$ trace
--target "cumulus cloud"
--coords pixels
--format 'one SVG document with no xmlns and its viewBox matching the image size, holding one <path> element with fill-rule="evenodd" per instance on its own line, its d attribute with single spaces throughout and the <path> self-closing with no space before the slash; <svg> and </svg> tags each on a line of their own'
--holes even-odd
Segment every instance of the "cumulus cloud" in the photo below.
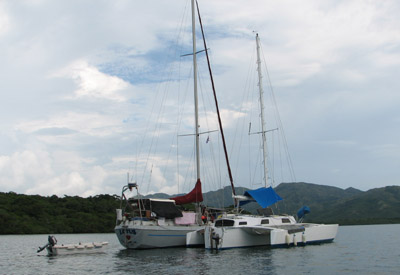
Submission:
<svg viewBox="0 0 400 275">
<path fill-rule="evenodd" d="M 168 61 L 165 54 L 173 52 L 173 60 L 179 59 L 174 38 L 187 33 L 182 26 L 187 23 L 189 6 L 181 1 L 156 1 L 159 8 L 154 9 L 155 2 L 114 1 L 110 2 L 86 1 L 75 3 L 42 0 L 0 2 L 0 51 L 2 59 L 0 72 L 5 76 L 0 85 L 2 115 L 0 119 L 0 191 L 15 191 L 23 193 L 92 195 L 98 193 L 118 193 L 126 180 L 126 171 L 132 166 L 143 192 L 179 192 L 190 191 L 192 183 L 176 169 L 172 149 L 176 150 L 176 134 L 193 134 L 192 85 L 176 81 L 188 76 L 190 59 L 182 58 L 181 63 Z M 269 2 L 255 0 L 250 6 L 246 0 L 230 1 L 223 0 L 200 3 L 211 59 L 225 133 L 229 147 L 234 149 L 230 158 L 242 160 L 257 153 L 239 149 L 238 141 L 248 134 L 247 112 L 258 114 L 258 102 L 250 104 L 243 94 L 250 82 L 255 83 L 252 89 L 256 90 L 254 63 L 255 47 L 254 30 L 260 34 L 263 52 L 262 59 L 266 60 L 289 143 L 299 166 L 297 179 L 346 187 L 352 186 L 362 189 L 366 186 L 387 185 L 399 176 L 397 167 L 389 180 L 386 168 L 398 163 L 398 107 L 400 100 L 398 77 L 400 33 L 399 4 L 395 1 L 324 1 L 312 0 L 299 3 L 289 0 Z M 192 138 L 182 139 L 179 145 L 179 165 L 193 168 Z M 218 129 L 213 105 L 208 109 L 201 107 L 201 131 Z M 248 185 L 248 163 L 237 161 L 237 181 Z M 375 171 L 375 177 L 364 178 L 361 170 Z M 363 163 L 363 169 L 350 169 L 355 163 Z M 177 128 L 177 114 L 182 116 L 182 126 Z M 207 163 L 202 172 L 207 172 L 215 164 Z M 240 121 L 245 127 L 241 131 L 235 125 Z M 200 69 L 198 74 L 208 76 L 208 71 Z M 208 93 L 205 82 L 200 82 L 204 92 Z M 201 60 L 205 55 L 199 54 L 199 66 L 204 65 Z M 372 178 L 386 178 L 377 184 Z M 180 66 L 169 71 L 170 63 Z M 181 50 L 187 51 L 188 38 Z M 216 141 L 216 136 L 210 135 L 211 142 Z M 379 165 L 368 161 L 379 159 Z M 149 189 L 142 184 L 152 183 Z M 203 144 L 208 136 L 202 135 Z"/>
<path fill-rule="evenodd" d="M 22 191 L 27 194 L 32 194 L 51 195 L 55 194 L 60 196 L 67 195 L 78 195 L 86 197 L 102 193 L 106 190 L 115 192 L 115 189 L 110 189 L 105 186 L 108 173 L 101 166 L 92 165 L 93 160 L 85 160 L 75 153 L 65 152 L 52 152 L 50 155 L 48 152 L 39 150 L 34 151 L 30 150 L 26 150 L 21 152 L 16 152 L 10 156 L 0 156 L 0 185 L 2 189 L 6 188 L 10 191 L 20 192 Z"/>
<path fill-rule="evenodd" d="M 34 152 L 32 151 L 27 150 L 20 152 L 16 152 L 9 156 L 0 156 L 0 185 L 4 188 L 11 188 L 14 190 L 23 190 L 28 186 L 36 184 L 38 180 L 46 178 L 52 174 L 50 162 L 50 157 L 46 151 L 40 151 Z"/>
<path fill-rule="evenodd" d="M 77 99 L 81 97 L 94 98 L 102 98 L 114 101 L 124 101 L 127 99 L 118 93 L 118 92 L 127 88 L 129 84 L 123 80 L 115 76 L 111 76 L 101 72 L 94 66 L 88 64 L 87 60 L 77 60 L 53 75 L 53 76 L 64 77 L 68 77 L 74 80 L 77 85 L 80 88 L 74 92 Z"/>
<path fill-rule="evenodd" d="M 39 194 L 50 195 L 55 194 L 60 196 L 67 195 L 77 195 L 85 197 L 92 196 L 103 193 L 110 189 L 104 188 L 105 181 L 107 174 L 102 167 L 96 166 L 90 168 L 81 175 L 82 171 L 78 171 L 66 172 L 59 175 L 55 175 L 51 178 L 47 178 L 34 186 L 27 188 L 26 193 L 29 194 Z"/>
</svg>

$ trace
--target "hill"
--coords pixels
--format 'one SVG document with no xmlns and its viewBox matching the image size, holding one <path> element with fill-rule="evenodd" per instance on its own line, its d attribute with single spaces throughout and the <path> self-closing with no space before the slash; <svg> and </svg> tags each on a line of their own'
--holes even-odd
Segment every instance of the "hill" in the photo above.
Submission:
<svg viewBox="0 0 400 275">
<path fill-rule="evenodd" d="M 300 208 L 306 205 L 310 207 L 311 213 L 306 216 L 305 222 L 324 223 L 338 223 L 342 225 L 365 224 L 392 223 L 400 223 L 400 186 L 391 186 L 364 191 L 353 188 L 342 189 L 337 187 L 300 182 L 292 183 L 281 183 L 274 190 L 284 199 L 272 208 L 275 214 L 288 214 L 295 215 Z M 230 186 L 223 189 L 208 192 L 203 195 L 204 199 L 204 204 L 215 207 L 226 207 L 233 204 L 232 194 Z M 243 208 L 252 213 L 256 213 L 256 209 L 260 207 L 255 203 L 250 203 Z M 235 192 L 241 195 L 248 189 L 242 187 L 238 187 Z M 169 196 L 164 194 L 164 199 Z"/>
<path fill-rule="evenodd" d="M 36 234 L 79 233 L 101 233 L 112 232 L 115 225 L 115 209 L 120 207 L 119 197 L 115 195 L 102 195 L 86 198 L 75 196 L 66 196 L 62 198 L 55 196 L 45 197 L 37 195 L 24 195 L 11 192 L 7 193 L 0 193 L 0 234 Z M 338 223 L 342 225 L 359 224 L 400 223 L 400 186 L 389 186 L 381 188 L 372 189 L 365 192 L 352 188 L 344 189 L 328 186 L 300 182 L 296 183 L 282 183 L 275 188 L 276 192 L 284 199 L 273 208 L 275 214 L 285 213 L 295 215 L 298 209 L 305 205 L 310 207 L 311 213 L 306 216 L 306 222 L 325 223 Z M 230 186 L 219 190 L 204 193 L 204 204 L 213 207 L 226 207 L 233 204 Z M 259 206 L 255 203 L 251 203 L 245 209 L 254 213 Z M 177 195 L 155 194 L 147 197 L 169 198 Z M 248 189 L 241 187 L 236 188 L 237 194 L 242 194 Z"/>
<path fill-rule="evenodd" d="M 36 195 L 24 195 L 11 192 L 5 193 L 0 193 L 0 234 L 27 234 L 70 233 L 95 233 L 112 232 L 115 225 L 115 209 L 119 207 L 120 202 L 118 196 L 104 195 L 100 195 L 93 197 L 83 198 L 76 196 L 67 196 L 60 198 L 54 195 L 50 197 L 44 197 Z"/>
<path fill-rule="evenodd" d="M 282 183 L 274 189 L 284 200 L 278 203 L 274 209 L 274 213 L 281 213 L 296 214 L 297 210 L 306 205 L 310 207 L 311 213 L 306 216 L 305 222 L 326 223 L 338 223 L 342 225 L 367 224 L 396 223 L 400 223 L 400 186 L 389 186 L 381 188 L 372 189 L 366 192 L 352 188 L 342 189 L 336 187 L 319 185 L 307 183 Z"/>
<path fill-rule="evenodd" d="M 356 196 L 338 201 L 332 205 L 331 209 L 326 211 L 327 215 L 331 217 L 329 220 L 335 220 L 342 224 L 368 224 L 391 223 L 400 223 L 400 186 L 387 186 L 387 187 L 372 189 Z M 318 215 L 315 219 L 319 219 Z"/>
</svg>

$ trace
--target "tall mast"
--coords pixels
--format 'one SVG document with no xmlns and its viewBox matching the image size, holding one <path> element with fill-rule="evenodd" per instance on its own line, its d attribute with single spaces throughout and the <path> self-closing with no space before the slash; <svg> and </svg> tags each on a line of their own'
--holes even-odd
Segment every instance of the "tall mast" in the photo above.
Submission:
<svg viewBox="0 0 400 275">
<path fill-rule="evenodd" d="M 230 167 L 228 153 L 227 151 L 223 128 L 220 114 L 219 109 L 214 82 L 210 63 L 206 41 L 204 34 L 203 26 L 197 1 L 196 2 L 198 15 L 199 17 L 199 21 L 203 39 L 204 49 L 204 50 L 206 54 L 207 61 L 212 87 L 214 98 L 214 102 L 215 102 L 218 120 L 218 122 L 221 134 L 223 145 L 228 172 L 229 177 L 231 185 L 233 196 L 237 195 L 236 194 L 233 180 L 232 173 Z M 235 205 L 236 203 L 236 199 L 234 199 L 235 201 Z"/>
<path fill-rule="evenodd" d="M 258 75 L 259 83 L 258 81 L 259 93 L 260 108 L 261 124 L 262 145 L 263 151 L 263 156 L 264 178 L 264 182 L 266 188 L 268 185 L 268 180 L 267 159 L 267 152 L 266 135 L 264 113 L 263 89 L 262 80 L 261 65 L 260 52 L 259 37 L 257 32 L 256 37 L 257 59 L 257 67 Z"/>
<path fill-rule="evenodd" d="M 198 102 L 197 81 L 197 69 L 196 48 L 196 44 L 195 23 L 195 9 L 194 0 L 191 0 L 192 20 L 192 26 L 193 58 L 193 62 L 194 84 L 194 94 L 195 116 L 195 132 L 196 160 L 196 167 L 197 181 L 201 180 L 200 179 L 200 173 L 199 140 L 199 132 L 198 111 Z"/>
</svg>

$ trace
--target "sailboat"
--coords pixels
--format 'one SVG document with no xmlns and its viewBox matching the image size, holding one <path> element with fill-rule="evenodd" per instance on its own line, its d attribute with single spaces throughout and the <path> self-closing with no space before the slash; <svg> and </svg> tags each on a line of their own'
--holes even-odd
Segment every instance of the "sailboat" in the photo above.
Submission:
<svg viewBox="0 0 400 275">
<path fill-rule="evenodd" d="M 267 182 L 267 157 L 265 129 L 263 98 L 263 91 L 261 71 L 260 46 L 259 36 L 256 33 L 258 83 L 260 107 L 261 129 L 263 154 L 264 174 L 265 187 L 254 190 L 247 190 L 243 196 L 233 196 L 235 200 L 238 210 L 240 206 L 254 200 L 263 208 L 258 212 L 262 215 L 249 215 L 239 214 L 239 210 L 236 214 L 226 214 L 214 221 L 214 223 L 207 225 L 204 231 L 204 241 L 206 249 L 217 249 L 215 250 L 244 247 L 261 246 L 282 247 L 329 242 L 332 242 L 336 236 L 338 229 L 338 224 L 321 224 L 303 223 L 296 221 L 295 216 L 285 215 L 274 215 L 269 207 L 282 199 Z M 301 219 L 311 210 L 307 207 L 303 207 L 297 214 L 298 218 Z"/>
<path fill-rule="evenodd" d="M 141 198 L 139 191 L 139 185 L 135 182 L 129 182 L 128 176 L 128 184 L 122 188 L 121 201 L 121 205 L 117 211 L 117 220 L 115 228 L 115 232 L 121 245 L 130 249 L 145 249 L 175 247 L 186 246 L 187 242 L 187 234 L 191 232 L 204 230 L 204 223 L 202 219 L 205 209 L 199 203 L 203 201 L 202 190 L 202 185 L 200 177 L 199 126 L 197 84 L 197 61 L 196 56 L 197 52 L 196 47 L 195 24 L 195 0 L 191 0 L 193 57 L 194 95 L 195 133 L 195 142 L 196 172 L 197 178 L 196 183 L 192 191 L 185 195 L 166 199 L 147 199 Z M 176 206 L 191 203 L 196 203 L 196 211 L 182 211 Z M 125 193 L 136 189 L 138 195 L 133 199 L 127 199 Z M 204 240 L 190 239 L 190 246 L 204 245 Z M 220 128 L 222 133 L 222 127 L 219 118 Z M 204 34 L 202 29 L 203 37 L 204 41 Z M 206 46 L 204 51 L 207 52 Z M 201 20 L 199 15 L 200 25 Z"/>
</svg>

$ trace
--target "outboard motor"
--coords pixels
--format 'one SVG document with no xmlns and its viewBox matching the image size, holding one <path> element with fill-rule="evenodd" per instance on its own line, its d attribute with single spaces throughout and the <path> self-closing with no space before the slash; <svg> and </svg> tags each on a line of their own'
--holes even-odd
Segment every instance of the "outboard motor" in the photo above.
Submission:
<svg viewBox="0 0 400 275">
<path fill-rule="evenodd" d="M 56 238 L 54 236 L 50 236 L 49 234 L 48 239 L 48 243 L 42 247 L 39 247 L 37 251 L 37 253 L 41 252 L 43 250 L 48 247 L 49 247 L 50 251 L 51 252 L 52 252 L 52 248 L 57 242 Z"/>
<path fill-rule="evenodd" d="M 220 238 L 221 239 L 218 233 L 214 232 L 212 232 L 212 244 L 214 243 L 215 244 L 215 248 L 218 252 L 220 242 Z M 213 244 L 212 246 L 211 244 L 211 249 L 213 249 Z"/>
<path fill-rule="evenodd" d="M 55 237 L 53 236 L 48 236 L 48 242 L 51 246 L 55 246 L 53 245 L 57 244 L 57 241 Z"/>
</svg>

